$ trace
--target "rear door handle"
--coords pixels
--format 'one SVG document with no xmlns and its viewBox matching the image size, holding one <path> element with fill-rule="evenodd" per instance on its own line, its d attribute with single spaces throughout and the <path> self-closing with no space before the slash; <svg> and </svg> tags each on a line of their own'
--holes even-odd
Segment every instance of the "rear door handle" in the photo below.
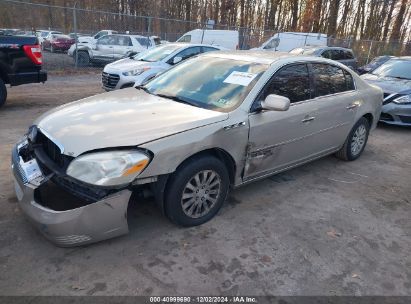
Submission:
<svg viewBox="0 0 411 304">
<path fill-rule="evenodd" d="M 312 121 L 316 118 L 312 116 L 310 117 L 311 116 L 307 116 L 301 121 L 304 123 Z"/>
</svg>

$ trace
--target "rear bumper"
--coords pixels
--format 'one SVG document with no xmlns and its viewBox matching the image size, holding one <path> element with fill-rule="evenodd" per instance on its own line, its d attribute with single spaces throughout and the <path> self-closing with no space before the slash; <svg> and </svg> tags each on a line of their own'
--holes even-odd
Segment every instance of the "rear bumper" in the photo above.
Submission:
<svg viewBox="0 0 411 304">
<path fill-rule="evenodd" d="M 11 165 L 15 183 L 15 191 L 21 208 L 27 217 L 42 234 L 49 240 L 57 246 L 68 247 L 88 244 L 118 236 L 128 233 L 127 214 L 127 208 L 131 194 L 131 190 L 125 189 L 108 196 L 101 200 L 81 207 L 62 211 L 57 211 L 43 205 L 36 197 L 36 192 L 42 187 L 46 187 L 46 180 L 34 183 L 28 183 L 20 169 L 18 152 L 16 146 L 13 151 L 12 161 Z M 48 198 L 53 200 L 58 200 L 58 197 Z"/>
<path fill-rule="evenodd" d="M 22 73 L 10 74 L 8 75 L 10 86 L 15 86 L 23 84 L 34 83 L 38 83 L 47 81 L 47 72 L 41 70 L 37 72 L 26 72 Z"/>
</svg>

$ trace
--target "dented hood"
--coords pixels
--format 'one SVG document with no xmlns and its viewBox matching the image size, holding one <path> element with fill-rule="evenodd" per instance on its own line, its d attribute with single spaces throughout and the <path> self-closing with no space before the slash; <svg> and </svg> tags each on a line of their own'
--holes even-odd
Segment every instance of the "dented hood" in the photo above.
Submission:
<svg viewBox="0 0 411 304">
<path fill-rule="evenodd" d="M 44 133 L 64 149 L 63 153 L 72 156 L 77 156 L 87 151 L 105 148 L 127 146 L 135 146 L 161 138 L 218 122 L 228 118 L 228 114 L 204 109 L 176 102 L 168 99 L 155 96 L 134 88 L 129 88 L 94 96 L 61 106 L 44 114 L 35 123 Z"/>
</svg>

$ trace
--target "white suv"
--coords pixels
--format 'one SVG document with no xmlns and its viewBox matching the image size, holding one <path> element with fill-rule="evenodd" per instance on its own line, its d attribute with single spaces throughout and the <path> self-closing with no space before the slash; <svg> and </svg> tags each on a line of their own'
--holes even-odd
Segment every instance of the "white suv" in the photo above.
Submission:
<svg viewBox="0 0 411 304">
<path fill-rule="evenodd" d="M 158 74 L 167 70 L 176 64 L 189 58 L 199 54 L 211 51 L 222 50 L 223 48 L 217 46 L 200 44 L 174 43 L 170 43 L 129 58 L 122 59 L 107 65 L 105 67 L 102 74 L 102 86 L 107 91 L 140 85 L 155 77 Z"/>
</svg>

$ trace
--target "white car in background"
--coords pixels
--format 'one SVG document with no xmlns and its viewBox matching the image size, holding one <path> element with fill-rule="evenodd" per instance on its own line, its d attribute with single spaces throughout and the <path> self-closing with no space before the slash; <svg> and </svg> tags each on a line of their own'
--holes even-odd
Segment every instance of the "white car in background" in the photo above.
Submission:
<svg viewBox="0 0 411 304">
<path fill-rule="evenodd" d="M 74 44 L 69 48 L 68 53 L 69 56 L 73 57 L 74 61 L 77 61 L 78 66 L 87 66 L 91 63 L 107 63 L 127 57 L 133 56 L 139 53 L 147 51 L 147 50 L 155 47 L 155 43 L 152 38 L 138 35 L 113 34 L 111 35 L 106 35 L 101 37 L 94 43 L 78 43 L 76 48 L 76 44 Z M 76 52 L 78 53 L 76 57 Z"/>
<path fill-rule="evenodd" d="M 239 32 L 236 30 L 218 30 L 200 29 L 196 29 L 186 33 L 175 42 L 189 43 L 210 44 L 210 45 L 223 47 L 229 50 L 234 50 L 239 49 Z"/>
<path fill-rule="evenodd" d="M 129 58 L 122 59 L 107 65 L 105 67 L 102 74 L 102 85 L 104 89 L 108 91 L 113 90 L 140 85 L 155 77 L 158 74 L 167 70 L 176 64 L 189 58 L 199 54 L 211 51 L 222 50 L 223 48 L 212 45 L 196 44 L 174 43 L 167 44 Z"/>
</svg>

